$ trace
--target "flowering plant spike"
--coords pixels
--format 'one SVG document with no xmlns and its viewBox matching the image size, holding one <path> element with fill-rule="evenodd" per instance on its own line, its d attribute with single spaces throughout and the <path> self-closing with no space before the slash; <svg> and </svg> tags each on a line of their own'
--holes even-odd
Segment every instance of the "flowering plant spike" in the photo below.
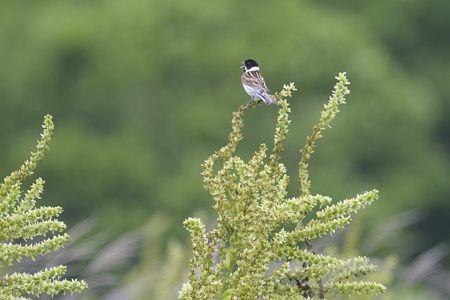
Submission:
<svg viewBox="0 0 450 300">
<path fill-rule="evenodd" d="M 45 182 L 39 177 L 23 195 L 21 191 L 23 180 L 32 175 L 37 164 L 43 157 L 47 149 L 52 136 L 54 127 L 51 116 L 47 115 L 44 120 L 43 131 L 37 143 L 36 149 L 20 168 L 6 177 L 0 187 L 0 267 L 2 271 L 0 290 L 0 299 L 28 299 L 32 296 L 38 297 L 44 294 L 52 296 L 62 293 L 70 293 L 83 291 L 88 287 L 85 281 L 60 279 L 66 272 L 66 266 L 58 266 L 42 270 L 34 274 L 22 273 L 16 273 L 8 274 L 6 267 L 27 257 L 33 259 L 38 256 L 47 254 L 60 248 L 69 241 L 69 235 L 65 233 L 53 234 L 59 232 L 63 232 L 67 226 L 56 218 L 62 213 L 62 207 L 50 207 L 46 206 L 36 207 L 36 201 L 40 199 Z"/>
<path fill-rule="evenodd" d="M 235 154 L 237 147 L 242 138 L 243 118 L 246 111 L 257 105 L 243 105 L 233 114 L 231 131 L 228 144 L 211 155 L 203 164 L 203 178 L 204 186 L 214 200 L 213 207 L 217 214 L 217 225 L 208 232 L 199 218 L 189 218 L 183 223 L 192 236 L 193 251 L 188 278 L 179 295 L 181 299 L 324 299 L 327 294 L 348 295 L 357 294 L 380 293 L 386 289 L 382 284 L 356 279 L 377 268 L 364 257 L 355 257 L 344 259 L 318 254 L 312 251 L 310 241 L 330 234 L 350 223 L 352 214 L 376 200 L 379 191 L 373 190 L 333 204 L 331 198 L 310 192 L 311 183 L 308 172 L 308 162 L 322 134 L 339 111 L 339 107 L 345 103 L 349 83 L 345 73 L 339 73 L 332 95 L 321 113 L 320 119 L 302 150 L 299 166 L 298 196 L 288 197 L 287 188 L 290 181 L 285 166 L 279 161 L 288 132 L 290 107 L 287 100 L 296 89 L 294 84 L 285 85 L 282 91 L 274 95 L 280 104 L 276 123 L 273 148 L 269 150 L 265 144 L 261 144 L 247 163 Z"/>
</svg>

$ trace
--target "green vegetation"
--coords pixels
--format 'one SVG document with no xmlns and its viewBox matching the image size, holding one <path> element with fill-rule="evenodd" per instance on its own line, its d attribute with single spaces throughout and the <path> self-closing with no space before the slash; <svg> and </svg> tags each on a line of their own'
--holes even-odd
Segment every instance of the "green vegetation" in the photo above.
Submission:
<svg viewBox="0 0 450 300">
<path fill-rule="evenodd" d="M 112 274 L 83 269 L 92 262 L 76 257 L 75 269 L 68 265 L 68 277 L 83 272 L 92 275 L 89 292 L 93 298 L 107 297 L 105 290 L 130 284 L 148 275 L 153 284 L 142 284 L 142 294 L 164 298 L 162 291 L 144 291 L 163 286 L 153 276 L 166 263 L 166 242 L 184 244 L 186 235 L 181 224 L 187 217 L 200 211 L 207 229 L 213 222 L 210 195 L 201 188 L 200 162 L 225 141 L 230 114 L 234 108 L 249 101 L 239 82 L 241 60 L 251 57 L 259 62 L 269 89 L 280 90 L 283 82 L 294 81 L 302 96 L 290 102 L 292 123 L 280 162 L 287 166 L 286 175 L 293 179 L 287 193 L 297 196 L 297 171 L 299 138 L 308 135 L 327 96 L 332 76 L 340 70 L 347 70 L 353 79 L 352 102 L 333 123 L 333 127 L 314 154 L 308 172 L 313 184 L 311 194 L 319 192 L 337 199 L 345 199 L 374 187 L 381 191 L 380 200 L 365 212 L 359 229 L 362 237 L 353 248 L 352 256 L 385 257 L 394 255 L 399 261 L 388 287 L 394 299 L 432 298 L 440 293 L 449 298 L 446 284 L 450 264 L 448 250 L 434 258 L 432 249 L 450 236 L 450 192 L 449 177 L 450 127 L 449 42 L 450 2 L 446 0 L 375 1 L 262 1 L 138 0 L 116 1 L 30 1 L 4 0 L 0 2 L 0 142 L 0 179 L 19 165 L 30 149 L 43 114 L 51 113 L 58 125 L 58 135 L 54 137 L 52 150 L 39 165 L 39 175 L 46 179 L 45 196 L 41 205 L 65 207 L 60 217 L 69 227 L 93 216 L 99 225 L 92 231 L 110 232 L 99 245 L 107 245 L 120 234 L 139 228 L 155 215 L 167 216 L 167 230 L 158 241 L 163 247 L 151 259 L 143 254 L 130 260 L 138 263 L 143 275 L 125 276 L 125 267 Z M 271 106 L 246 111 L 246 125 L 242 133 L 245 137 L 235 154 L 247 163 L 258 143 L 270 144 L 276 109 Z M 440 262 L 423 273 L 410 271 L 415 266 L 419 266 L 426 262 Z M 343 232 L 338 230 L 332 243 L 341 246 Z M 93 278 L 116 278 L 104 285 Z M 93 251 L 89 258 L 95 261 L 102 251 Z M 182 279 L 170 285 L 178 292 Z M 22 186 L 31 186 L 33 182 L 27 180 Z M 152 265 L 147 270 L 144 260 Z M 323 242 L 316 242 L 319 251 Z"/>
<path fill-rule="evenodd" d="M 204 185 L 214 199 L 214 208 L 217 213 L 217 226 L 208 232 L 199 218 L 188 218 L 184 224 L 192 235 L 193 253 L 188 283 L 183 286 L 180 299 L 324 299 L 326 294 L 358 295 L 383 292 L 386 288 L 378 283 L 366 281 L 353 281 L 353 278 L 372 272 L 376 267 L 370 264 L 366 257 L 353 257 L 343 260 L 314 253 L 311 249 L 311 240 L 330 234 L 350 223 L 351 215 L 377 199 L 379 191 L 373 190 L 349 199 L 332 204 L 329 197 L 310 194 L 308 163 L 322 134 L 339 111 L 339 106 L 345 103 L 345 96 L 350 93 L 345 73 L 340 73 L 332 95 L 321 113 L 320 121 L 314 128 L 301 152 L 299 184 L 299 196 L 288 198 L 287 190 L 290 180 L 285 167 L 280 160 L 288 130 L 290 109 L 287 100 L 295 89 L 294 85 L 286 85 L 277 97 L 280 105 L 272 151 L 266 163 L 267 146 L 263 143 L 247 163 L 235 154 L 238 144 L 243 138 L 242 133 L 244 112 L 250 107 L 242 105 L 237 113 L 233 113 L 232 128 L 228 144 L 209 157 L 203 165 Z M 216 162 L 221 162 L 221 168 L 215 172 Z"/>
<path fill-rule="evenodd" d="M 355 101 L 335 127 L 316 157 L 318 161 L 311 169 L 316 189 L 342 199 L 373 185 L 383 190 L 383 200 L 368 213 L 369 223 L 419 205 L 424 209 L 446 205 L 450 190 L 447 179 L 448 158 L 445 153 L 445 138 L 437 139 L 447 129 L 445 107 L 450 94 L 443 83 L 440 96 L 432 85 L 447 81 L 442 73 L 433 75 L 417 61 L 414 70 L 407 69 L 397 57 L 413 59 L 413 54 L 426 57 L 427 66 L 446 65 L 440 56 L 427 54 L 426 49 L 411 45 L 411 34 L 432 36 L 427 32 L 420 31 L 414 22 L 428 4 L 417 2 L 409 3 L 407 10 L 382 1 L 372 5 L 346 3 L 346 6 L 313 2 L 290 1 L 266 3 L 232 0 L 227 2 L 131 0 L 111 2 L 105 1 L 73 2 L 46 1 L 33 4 L 17 1 L 3 1 L 0 5 L 0 40 L 2 59 L 0 74 L 0 96 L 2 100 L 0 115 L 0 140 L 15 142 L 0 149 L 4 169 L 12 169 L 26 152 L 33 133 L 33 127 L 43 114 L 50 112 L 58 122 L 59 134 L 54 141 L 55 147 L 40 169 L 53 186 L 46 191 L 48 200 L 66 207 L 65 218 L 73 222 L 100 212 L 105 227 L 115 226 L 124 229 L 144 223 L 149 211 L 162 210 L 182 220 L 196 208 L 207 208 L 208 197 L 197 183 L 201 180 L 198 161 L 205 157 L 224 134 L 231 108 L 248 100 L 239 83 L 240 61 L 251 56 L 259 61 L 270 89 L 277 90 L 288 80 L 296 82 L 304 97 L 292 104 L 294 120 L 302 120 L 291 127 L 292 136 L 304 136 L 314 122 L 313 117 L 326 96 L 327 78 L 345 68 L 350 73 L 357 88 L 353 90 Z M 266 140 L 275 110 L 268 108 L 249 115 L 248 144 Z M 294 139 L 286 144 L 285 164 L 296 163 L 295 153 L 298 142 Z M 241 146 L 243 157 L 249 157 L 252 150 L 246 143 Z M 436 42 L 439 53 L 448 53 L 443 42 Z M 392 50 L 383 44 L 395 39 Z M 15 140 L 12 132 L 21 132 L 22 138 Z M 340 159 L 341 153 L 349 153 L 345 160 Z M 388 16 L 388 23 L 379 11 Z"/>
<path fill-rule="evenodd" d="M 44 121 L 42 134 L 37 143 L 36 149 L 20 168 L 6 177 L 0 187 L 0 241 L 0 265 L 3 271 L 6 266 L 10 266 L 26 257 L 35 258 L 40 255 L 45 255 L 58 249 L 68 242 L 69 234 L 58 234 L 51 237 L 46 237 L 51 233 L 64 231 L 66 227 L 64 223 L 56 219 L 62 212 L 62 207 L 36 207 L 36 201 L 40 199 L 43 188 L 44 182 L 40 177 L 35 181 L 27 192 L 22 197 L 21 186 L 24 180 L 32 174 L 38 162 L 42 159 L 51 139 L 54 127 L 51 116 L 47 115 Z M 53 296 L 61 293 L 78 292 L 85 290 L 88 285 L 83 281 L 59 279 L 66 274 L 66 266 L 56 266 L 32 274 L 15 272 L 11 274 L 6 274 L 1 278 L 0 293 L 0 299 L 29 299 L 24 296 L 38 296 L 45 294 Z"/>
</svg>

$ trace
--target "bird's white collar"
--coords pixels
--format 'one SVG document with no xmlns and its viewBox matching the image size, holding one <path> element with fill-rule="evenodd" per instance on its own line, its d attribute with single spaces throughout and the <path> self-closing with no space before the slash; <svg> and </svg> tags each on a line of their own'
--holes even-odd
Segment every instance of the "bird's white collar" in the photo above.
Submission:
<svg viewBox="0 0 450 300">
<path fill-rule="evenodd" d="M 259 67 L 258 66 L 254 66 L 256 67 L 253 67 L 245 71 L 246 72 L 250 72 L 259 71 Z"/>
</svg>

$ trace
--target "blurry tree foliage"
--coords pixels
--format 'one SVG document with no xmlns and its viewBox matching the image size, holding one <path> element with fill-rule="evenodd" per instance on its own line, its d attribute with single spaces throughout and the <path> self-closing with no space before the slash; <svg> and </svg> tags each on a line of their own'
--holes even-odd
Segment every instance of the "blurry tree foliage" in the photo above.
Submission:
<svg viewBox="0 0 450 300">
<path fill-rule="evenodd" d="M 142 224 L 152 210 L 164 210 L 181 220 L 193 210 L 207 205 L 207 195 L 199 185 L 201 170 L 197 162 L 206 157 L 226 132 L 229 114 L 233 107 L 248 100 L 239 82 L 239 62 L 251 56 L 259 61 L 271 90 L 281 89 L 281 82 L 295 81 L 303 96 L 292 104 L 294 124 L 291 129 L 292 136 L 304 136 L 314 121 L 314 113 L 322 105 L 329 76 L 344 68 L 351 74 L 355 85 L 353 105 L 348 108 L 318 152 L 311 173 L 316 189 L 341 199 L 374 186 L 383 191 L 383 200 L 367 213 L 368 223 L 411 207 L 449 206 L 450 188 L 448 181 L 448 118 L 450 91 L 448 83 L 448 39 L 439 20 L 449 22 L 445 16 L 450 10 L 448 2 L 415 0 L 407 3 L 381 1 L 370 4 L 354 1 L 337 5 L 332 1 L 285 1 L 281 2 L 239 1 L 208 2 L 196 0 L 176 1 L 149 0 L 109 1 L 48 1 L 30 2 L 7 0 L 0 2 L 0 100 L 0 139 L 14 142 L 0 148 L 1 170 L 13 168 L 30 147 L 29 138 L 36 133 L 33 126 L 45 112 L 52 112 L 59 125 L 59 134 L 54 140 L 55 148 L 39 171 L 49 180 L 47 200 L 66 207 L 65 219 L 74 221 L 100 211 L 105 225 L 124 228 Z M 250 157 L 252 145 L 257 141 L 267 141 L 274 109 L 267 106 L 257 113 L 249 112 L 249 125 L 245 130 L 248 138 L 241 148 L 242 157 Z M 286 143 L 286 157 L 282 160 L 288 166 L 296 163 L 296 139 Z M 25 133 L 20 139 L 13 134 L 19 130 Z"/>
</svg>

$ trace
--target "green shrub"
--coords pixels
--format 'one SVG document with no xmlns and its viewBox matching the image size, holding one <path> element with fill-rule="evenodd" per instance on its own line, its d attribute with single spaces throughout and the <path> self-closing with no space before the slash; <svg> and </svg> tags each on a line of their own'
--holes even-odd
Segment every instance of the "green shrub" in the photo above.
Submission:
<svg viewBox="0 0 450 300">
<path fill-rule="evenodd" d="M 40 199 L 45 182 L 39 177 L 26 193 L 22 195 L 21 187 L 24 180 L 32 174 L 38 162 L 42 159 L 51 139 L 54 127 L 51 116 L 47 115 L 44 120 L 43 132 L 37 143 L 36 151 L 31 153 L 31 157 L 18 169 L 5 178 L 0 187 L 0 263 L 2 268 L 10 266 L 26 257 L 33 259 L 38 256 L 47 254 L 60 248 L 69 241 L 69 235 L 63 232 L 67 226 L 56 218 L 62 213 L 62 207 L 36 207 L 36 201 Z M 47 268 L 34 274 L 22 273 L 4 274 L 1 279 L 0 294 L 0 299 L 25 299 L 29 296 L 38 296 L 45 294 L 53 296 L 62 293 L 80 292 L 87 288 L 87 284 L 83 281 L 60 279 L 66 272 L 66 266 L 60 266 Z"/>
<path fill-rule="evenodd" d="M 288 131 L 290 107 L 286 99 L 296 90 L 293 84 L 288 85 L 276 96 L 280 104 L 274 138 L 274 145 L 267 158 L 267 146 L 262 143 L 249 161 L 245 163 L 236 153 L 236 149 L 242 138 L 243 118 L 246 111 L 256 105 L 241 106 L 233 115 L 231 133 L 227 145 L 214 153 L 203 164 L 204 185 L 214 199 L 214 208 L 217 213 L 217 225 L 208 232 L 199 218 L 189 218 L 183 223 L 192 236 L 193 254 L 188 280 L 180 294 L 180 299 L 290 299 L 323 298 L 329 293 L 347 295 L 384 292 L 385 287 L 378 283 L 367 281 L 354 281 L 354 277 L 373 271 L 376 267 L 370 264 L 365 256 L 343 259 L 317 254 L 312 249 L 311 240 L 330 234 L 350 223 L 352 214 L 376 200 L 378 196 L 378 190 L 369 191 L 355 197 L 332 204 L 331 197 L 310 194 L 311 183 L 308 172 L 308 162 L 324 130 L 329 126 L 349 92 L 345 73 L 340 73 L 329 101 L 324 107 L 319 121 L 306 141 L 299 164 L 298 195 L 294 197 L 287 197 L 287 188 L 290 182 L 286 169 L 280 158 Z M 215 165 L 221 163 L 220 168 Z"/>
</svg>

